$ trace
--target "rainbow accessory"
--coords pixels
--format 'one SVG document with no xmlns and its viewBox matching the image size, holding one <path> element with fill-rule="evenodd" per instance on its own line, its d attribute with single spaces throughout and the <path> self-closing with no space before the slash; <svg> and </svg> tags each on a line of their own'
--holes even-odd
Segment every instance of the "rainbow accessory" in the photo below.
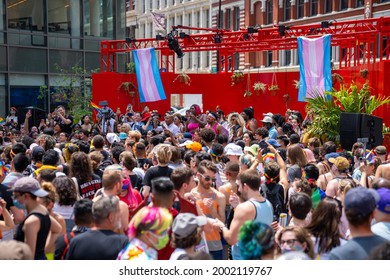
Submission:
<svg viewBox="0 0 390 280">
<path fill-rule="evenodd" d="M 275 154 L 273 153 L 268 153 L 264 155 L 263 156 L 263 162 L 266 162 L 275 161 Z"/>
<path fill-rule="evenodd" d="M 4 177 L 8 174 L 9 174 L 11 170 L 10 171 L 10 166 L 6 164 L 5 163 L 4 161 L 0 161 L 0 177 Z"/>
<path fill-rule="evenodd" d="M 6 122 L 5 121 L 4 119 L 0 117 L 0 125 Z"/>
<path fill-rule="evenodd" d="M 161 232 L 167 230 L 171 226 L 172 220 L 172 216 L 169 211 L 165 208 L 153 207 L 144 207 L 136 213 L 130 222 L 128 232 L 128 236 L 130 239 L 135 238 L 140 234 L 147 231 Z"/>
<path fill-rule="evenodd" d="M 97 105 L 93 102 L 91 100 L 90 104 L 92 108 L 98 112 L 101 110 L 101 107 Z"/>
<path fill-rule="evenodd" d="M 279 175 L 278 175 L 273 178 L 272 178 L 266 173 L 264 173 L 264 175 L 266 179 L 266 184 L 270 184 L 276 182 L 279 177 Z"/>
</svg>

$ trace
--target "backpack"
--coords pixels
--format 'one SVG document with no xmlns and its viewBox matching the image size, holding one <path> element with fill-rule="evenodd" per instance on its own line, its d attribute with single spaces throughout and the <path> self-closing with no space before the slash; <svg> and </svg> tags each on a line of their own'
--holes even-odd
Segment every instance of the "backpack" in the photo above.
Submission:
<svg viewBox="0 0 390 280">
<path fill-rule="evenodd" d="M 260 190 L 260 194 L 265 198 L 272 204 L 273 210 L 274 220 L 278 221 L 281 213 L 287 213 L 287 210 L 284 201 L 284 191 L 283 186 L 277 183 L 272 183 L 267 185 L 265 184 L 261 184 Z"/>
<path fill-rule="evenodd" d="M 68 251 L 70 242 L 73 237 L 75 237 L 75 233 L 73 232 L 68 233 L 64 234 L 63 238 L 64 238 L 65 245 L 66 245 L 63 252 L 61 256 L 61 259 L 64 260 L 67 252 Z"/>
</svg>

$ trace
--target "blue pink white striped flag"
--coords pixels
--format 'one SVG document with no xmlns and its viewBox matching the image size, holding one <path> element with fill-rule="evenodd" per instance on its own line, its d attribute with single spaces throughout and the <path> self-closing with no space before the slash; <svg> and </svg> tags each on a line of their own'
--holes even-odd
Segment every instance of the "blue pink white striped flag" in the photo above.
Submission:
<svg viewBox="0 0 390 280">
<path fill-rule="evenodd" d="M 298 101 L 305 101 L 305 98 L 309 98 L 313 97 L 315 93 L 323 94 L 326 91 L 332 91 L 331 60 L 330 56 L 331 52 L 330 45 L 331 35 L 325 35 L 319 38 L 311 39 L 303 37 L 298 37 L 298 51 L 300 67 L 300 80 L 298 96 Z"/>
<path fill-rule="evenodd" d="M 133 50 L 133 55 L 136 73 L 138 85 L 138 89 L 140 97 L 140 102 L 150 102 L 162 100 L 165 100 L 166 98 L 160 75 L 158 64 L 156 59 L 155 50 L 154 48 L 146 48 L 146 49 Z"/>
</svg>

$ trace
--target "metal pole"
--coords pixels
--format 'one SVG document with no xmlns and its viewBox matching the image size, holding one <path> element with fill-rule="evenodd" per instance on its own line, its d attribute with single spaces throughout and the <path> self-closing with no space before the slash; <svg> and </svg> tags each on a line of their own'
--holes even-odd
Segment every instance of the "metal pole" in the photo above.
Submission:
<svg viewBox="0 0 390 280">
<path fill-rule="evenodd" d="M 221 10 L 221 0 L 219 0 L 218 17 L 218 23 L 217 25 L 218 29 L 221 29 L 222 25 Z M 217 57 L 217 63 L 216 72 L 219 73 L 220 71 L 220 53 L 218 49 L 216 53 Z"/>
</svg>

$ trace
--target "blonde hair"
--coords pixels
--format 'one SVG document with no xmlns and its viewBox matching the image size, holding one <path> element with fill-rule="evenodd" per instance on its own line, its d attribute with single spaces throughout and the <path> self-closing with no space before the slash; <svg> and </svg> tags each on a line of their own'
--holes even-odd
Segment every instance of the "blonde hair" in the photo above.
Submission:
<svg viewBox="0 0 390 280">
<path fill-rule="evenodd" d="M 48 192 L 48 195 L 42 198 L 45 202 L 46 206 L 47 205 L 51 202 L 56 203 L 54 202 L 58 201 L 58 196 L 56 190 L 56 189 L 52 183 L 50 182 L 44 182 L 41 184 L 41 188 L 47 192 Z"/>
<path fill-rule="evenodd" d="M 172 156 L 172 152 L 169 144 L 158 144 L 160 145 L 156 146 L 156 152 L 155 150 L 157 161 L 161 164 L 166 164 L 170 162 Z"/>
<path fill-rule="evenodd" d="M 129 137 L 131 137 L 135 138 L 135 142 L 139 142 L 140 139 L 142 135 L 141 134 L 139 131 L 136 131 L 132 130 L 134 131 L 129 131 L 128 134 Z"/>
<path fill-rule="evenodd" d="M 238 122 L 239 126 L 244 127 L 245 125 L 245 121 L 243 117 L 238 113 L 236 112 L 232 112 L 234 113 L 229 114 L 228 119 L 228 123 L 231 125 L 233 125 L 233 123 L 232 119 L 235 118 L 237 119 L 237 124 Z"/>
</svg>

